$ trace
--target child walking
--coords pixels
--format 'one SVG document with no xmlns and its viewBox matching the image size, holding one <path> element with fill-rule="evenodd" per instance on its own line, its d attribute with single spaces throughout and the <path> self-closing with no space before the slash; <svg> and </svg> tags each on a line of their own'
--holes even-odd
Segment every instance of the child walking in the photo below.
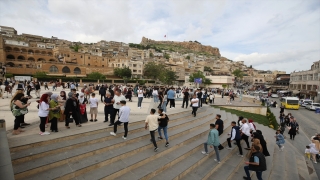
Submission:
<svg viewBox="0 0 320 180">
<path fill-rule="evenodd" d="M 276 133 L 276 137 L 275 135 L 276 141 L 277 146 L 278 144 L 279 150 L 279 151 L 283 151 L 284 145 L 285 142 L 284 137 L 280 132 L 280 130 L 277 130 Z"/>
<path fill-rule="evenodd" d="M 91 96 L 90 100 L 89 98 L 90 106 L 90 111 L 91 117 L 90 122 L 91 122 L 95 121 L 94 122 L 99 121 L 97 120 L 98 106 L 98 100 L 99 99 L 95 98 L 95 93 L 92 93 Z M 93 121 L 93 116 L 94 116 L 94 120 Z"/>
<path fill-rule="evenodd" d="M 310 160 L 310 146 L 306 146 L 305 152 L 305 156 Z"/>
</svg>

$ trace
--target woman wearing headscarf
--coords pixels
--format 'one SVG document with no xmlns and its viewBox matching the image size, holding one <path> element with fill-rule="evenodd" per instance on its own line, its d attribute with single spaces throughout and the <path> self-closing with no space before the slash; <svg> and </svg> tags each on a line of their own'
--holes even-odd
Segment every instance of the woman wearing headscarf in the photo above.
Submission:
<svg viewBox="0 0 320 180">
<path fill-rule="evenodd" d="M 257 131 L 253 133 L 253 138 L 256 138 L 260 140 L 260 143 L 263 149 L 263 154 L 266 156 L 270 156 L 270 155 L 267 148 L 267 144 L 263 136 L 261 131 L 259 130 L 255 130 Z"/>
<path fill-rule="evenodd" d="M 83 123 L 88 122 L 87 114 L 86 109 L 86 105 L 88 102 L 88 100 L 84 97 L 84 93 L 80 92 L 82 93 L 79 93 L 79 97 L 78 101 L 79 100 L 80 116 L 80 123 Z"/>
<path fill-rule="evenodd" d="M 49 113 L 49 120 L 51 123 L 50 131 L 51 130 L 53 132 L 58 132 L 58 120 L 60 117 L 60 106 L 58 100 L 58 96 L 57 94 L 53 94 L 52 96 L 51 94 L 51 101 L 49 103 L 49 107 L 53 109 L 56 109 L 54 110 L 50 110 Z"/>
<path fill-rule="evenodd" d="M 59 121 L 61 122 L 65 121 L 65 117 L 64 112 L 65 109 L 66 95 L 65 91 L 61 91 L 60 93 L 60 97 L 58 97 L 58 101 L 59 103 L 63 103 L 62 107 L 61 105 L 60 108 L 60 116 Z"/>
<path fill-rule="evenodd" d="M 46 124 L 49 113 L 49 111 L 56 110 L 57 108 L 58 107 L 54 107 L 50 108 L 49 106 L 50 96 L 47 94 L 43 94 L 40 99 L 39 106 L 38 116 L 40 117 L 40 126 L 39 124 L 40 131 L 39 135 L 49 135 L 50 133 L 45 131 L 45 124 Z"/>
<path fill-rule="evenodd" d="M 69 97 L 66 102 L 65 110 L 64 114 L 66 115 L 65 127 L 69 129 L 69 119 L 71 114 L 75 122 L 78 127 L 81 127 L 81 125 L 79 121 L 79 116 L 80 112 L 79 103 L 78 99 L 76 97 L 76 93 L 72 92 L 70 92 L 69 91 L 68 96 Z"/>
</svg>

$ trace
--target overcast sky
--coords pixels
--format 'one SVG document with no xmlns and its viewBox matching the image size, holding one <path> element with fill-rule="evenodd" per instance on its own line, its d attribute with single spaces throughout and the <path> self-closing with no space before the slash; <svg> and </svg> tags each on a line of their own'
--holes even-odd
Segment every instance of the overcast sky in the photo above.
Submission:
<svg viewBox="0 0 320 180">
<path fill-rule="evenodd" d="M 156 40 L 165 40 L 164 35 L 168 35 L 166 40 L 181 41 L 197 40 L 203 44 L 219 48 L 222 56 L 237 61 L 245 61 L 246 66 L 253 65 L 254 68 L 266 70 L 284 70 L 289 73 L 295 70 L 309 70 L 312 63 L 320 59 L 320 0 L 314 0 L 195 0 L 63 0 L 0 0 L 0 25 L 14 27 L 19 34 L 24 33 L 39 35 L 49 37 L 53 36 L 71 41 L 96 42 L 101 40 L 140 43 L 142 36 Z"/>
</svg>

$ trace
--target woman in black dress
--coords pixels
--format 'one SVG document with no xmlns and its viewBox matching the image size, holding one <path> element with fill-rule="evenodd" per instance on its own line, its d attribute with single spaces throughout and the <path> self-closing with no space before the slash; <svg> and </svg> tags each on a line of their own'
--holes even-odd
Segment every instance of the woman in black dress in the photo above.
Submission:
<svg viewBox="0 0 320 180">
<path fill-rule="evenodd" d="M 264 156 L 270 156 L 270 155 L 267 148 L 267 144 L 263 136 L 261 131 L 259 130 L 255 130 L 257 131 L 253 133 L 253 137 L 259 139 L 260 141 L 260 143 L 262 147 Z"/>
<path fill-rule="evenodd" d="M 87 112 L 86 109 L 86 105 L 88 102 L 87 98 L 84 97 L 84 93 L 79 93 L 79 99 L 80 115 L 80 123 L 84 123 L 88 122 Z"/>
</svg>

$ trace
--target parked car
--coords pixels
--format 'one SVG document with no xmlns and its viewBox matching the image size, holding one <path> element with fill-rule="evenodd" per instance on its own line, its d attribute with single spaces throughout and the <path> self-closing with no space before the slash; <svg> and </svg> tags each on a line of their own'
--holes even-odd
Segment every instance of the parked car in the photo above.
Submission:
<svg viewBox="0 0 320 180">
<path fill-rule="evenodd" d="M 278 94 L 271 94 L 271 97 L 274 98 L 279 98 Z"/>
<path fill-rule="evenodd" d="M 311 103 L 307 105 L 306 104 L 306 109 L 312 110 L 316 110 L 316 108 L 320 108 L 320 103 Z"/>
<path fill-rule="evenodd" d="M 309 104 L 313 103 L 313 101 L 311 100 L 304 100 L 302 104 L 300 105 L 304 107 Z"/>
</svg>

